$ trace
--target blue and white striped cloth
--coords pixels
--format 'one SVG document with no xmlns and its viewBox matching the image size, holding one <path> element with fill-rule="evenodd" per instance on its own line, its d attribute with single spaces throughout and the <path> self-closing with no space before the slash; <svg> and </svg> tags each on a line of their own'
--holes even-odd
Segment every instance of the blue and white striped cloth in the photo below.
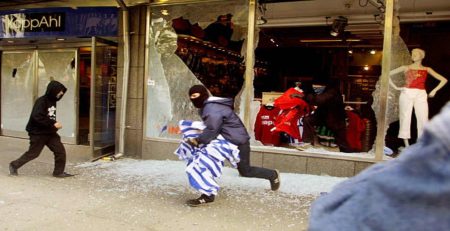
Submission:
<svg viewBox="0 0 450 231">
<path fill-rule="evenodd" d="M 240 160 L 237 146 L 226 140 L 220 135 L 208 144 L 200 144 L 199 147 L 194 147 L 184 141 L 188 138 L 194 138 L 198 136 L 205 127 L 203 123 L 199 121 L 181 120 L 179 123 L 180 130 L 183 136 L 180 145 L 174 153 L 181 159 L 187 161 L 186 173 L 187 173 L 190 185 L 198 191 L 209 196 L 212 195 L 216 195 L 220 187 L 217 183 L 216 179 L 221 177 L 225 160 L 228 160 L 231 165 L 235 168 L 237 168 L 237 164 Z"/>
</svg>

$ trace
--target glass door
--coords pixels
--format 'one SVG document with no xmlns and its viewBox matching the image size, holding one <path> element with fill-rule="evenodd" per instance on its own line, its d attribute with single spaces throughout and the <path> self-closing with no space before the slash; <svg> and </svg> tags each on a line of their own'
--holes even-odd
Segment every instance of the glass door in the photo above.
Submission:
<svg viewBox="0 0 450 231">
<path fill-rule="evenodd" d="M 91 148 L 94 156 L 96 156 L 115 152 L 115 129 L 116 107 L 116 94 L 117 72 L 117 43 L 112 42 L 98 37 L 92 37 L 91 69 L 90 110 L 90 133 L 89 135 Z"/>
<path fill-rule="evenodd" d="M 78 104 L 77 99 L 78 92 L 77 79 L 77 50 L 73 49 L 59 49 L 57 50 L 38 50 L 38 76 L 37 80 L 38 92 L 38 96 L 44 95 L 46 91 L 48 83 L 53 80 L 55 80 L 63 84 L 67 89 L 67 90 L 63 98 L 57 102 L 57 112 L 56 119 L 64 126 L 58 133 L 64 143 L 77 144 L 77 111 Z"/>
<path fill-rule="evenodd" d="M 1 78 L 1 126 L 2 134 L 8 136 L 28 138 L 25 128 L 32 109 L 33 103 L 36 96 L 35 85 L 35 81 L 36 71 L 35 71 L 37 52 L 35 51 L 8 52 L 6 51 L 2 53 Z"/>
</svg>

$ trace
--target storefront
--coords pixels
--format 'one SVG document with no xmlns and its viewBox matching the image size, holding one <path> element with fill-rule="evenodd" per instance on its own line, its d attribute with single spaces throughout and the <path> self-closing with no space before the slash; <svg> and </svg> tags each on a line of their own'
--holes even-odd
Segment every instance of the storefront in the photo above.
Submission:
<svg viewBox="0 0 450 231">
<path fill-rule="evenodd" d="M 427 53 L 424 63 L 446 78 L 450 75 L 446 62 L 450 49 L 443 41 L 450 39 L 448 1 L 442 0 L 417 4 L 406 1 L 330 1 L 326 0 L 298 1 L 232 0 L 228 1 L 200 0 L 155 1 L 146 6 L 139 1 L 130 1 L 135 5 L 107 8 L 115 13 L 104 12 L 99 8 L 58 9 L 49 13 L 46 19 L 34 20 L 50 10 L 29 9 L 30 17 L 20 12 L 2 12 L 3 27 L 1 45 L 2 54 L 1 67 L 1 110 L 2 136 L 27 137 L 23 130 L 34 99 L 39 96 L 50 78 L 63 82 L 69 89 L 68 93 L 58 105 L 67 115 L 61 116 L 67 130 L 61 131 L 64 141 L 73 144 L 89 144 L 93 153 L 115 146 L 123 147 L 125 155 L 146 159 L 177 159 L 173 153 L 179 144 L 178 121 L 182 119 L 200 120 L 187 95 L 188 88 L 195 84 L 204 84 L 214 96 L 235 98 L 235 107 L 251 136 L 253 165 L 277 168 L 284 172 L 352 176 L 373 163 L 392 158 L 384 154 L 387 146 L 396 153 L 404 141 L 398 138 L 399 92 L 389 88 L 389 78 L 399 85 L 403 84 L 403 75 L 390 76 L 388 72 L 397 67 L 410 64 L 410 49 L 423 48 Z M 319 93 L 331 80 L 337 81 L 344 105 L 354 109 L 363 125 L 355 128 L 359 148 L 357 152 L 340 152 L 326 126 L 318 127 L 319 144 L 311 148 L 299 147 L 303 139 L 302 120 L 290 122 L 290 129 L 272 133 L 272 127 L 265 130 L 264 137 L 269 134 L 273 142 L 266 142 L 256 130 L 263 125 L 275 125 L 270 116 L 257 117 L 263 109 L 271 110 L 271 101 L 290 89 L 310 84 Z M 449 99 L 448 83 L 428 100 L 430 119 Z M 439 84 L 438 80 L 430 77 L 426 87 L 428 93 Z M 416 121 L 412 119 L 410 144 L 415 142 Z M 65 28 L 52 28 L 64 24 L 60 19 L 65 14 Z M 35 31 L 37 24 L 45 25 L 43 29 Z M 301 136 L 296 138 L 290 131 L 298 132 Z M 66 25 L 73 19 L 79 20 L 74 24 Z M 67 17 L 70 12 L 79 12 Z"/>
<path fill-rule="evenodd" d="M 241 117 L 252 137 L 252 160 L 255 165 L 281 169 L 285 171 L 342 176 L 354 175 L 372 163 L 392 158 L 388 156 L 391 136 L 387 133 L 398 119 L 398 102 L 399 92 L 388 88 L 389 77 L 399 84 L 403 84 L 400 77 L 389 75 L 390 70 L 402 65 L 410 64 L 410 49 L 419 47 L 430 48 L 423 40 L 423 35 L 400 34 L 400 27 L 411 34 L 417 26 L 435 25 L 427 29 L 436 33 L 448 27 L 448 15 L 440 18 L 423 16 L 412 21 L 411 5 L 394 5 L 393 0 L 384 3 L 349 6 L 342 7 L 343 11 L 336 11 L 334 15 L 321 15 L 321 10 L 311 11 L 307 9 L 318 9 L 324 2 L 317 1 L 301 3 L 306 7 L 285 12 L 285 18 L 274 18 L 270 11 L 278 8 L 267 1 L 243 1 L 196 1 L 185 4 L 181 1 L 150 4 L 147 20 L 148 25 L 147 36 L 148 46 L 145 73 L 145 79 L 142 157 L 154 159 L 175 158 L 172 154 L 179 142 L 178 121 L 182 119 L 200 120 L 187 95 L 189 87 L 195 84 L 204 84 L 214 96 L 231 97 L 235 99 L 235 109 Z M 351 153 L 340 152 L 329 139 L 333 137 L 326 128 L 324 134 L 318 131 L 323 139 L 318 147 L 302 149 L 298 147 L 301 142 L 286 130 L 281 130 L 276 144 L 262 142 L 255 130 L 258 124 L 257 114 L 273 100 L 298 83 L 312 83 L 315 91 L 320 92 L 330 79 L 338 82 L 345 106 L 356 111 L 363 126 L 356 127 L 359 150 Z M 278 27 L 287 27 L 292 31 L 297 30 L 313 34 L 312 26 L 342 30 L 336 32 L 345 33 L 347 37 L 316 36 L 310 40 L 302 37 L 303 44 L 295 48 L 287 46 L 288 41 L 276 36 Z M 430 99 L 430 111 L 438 111 L 446 101 L 446 85 L 436 99 Z M 369 41 L 369 36 L 363 36 L 355 27 L 367 25 L 377 25 L 376 38 Z M 305 16 L 301 21 L 288 18 L 291 11 L 301 11 Z M 358 8 L 346 17 L 337 17 L 351 7 Z M 450 76 L 445 66 L 438 71 L 444 76 Z M 302 133 L 301 120 L 293 126 Z M 344 18 L 343 28 L 337 28 L 335 24 Z M 439 83 L 434 82 L 426 88 L 434 89 Z M 356 29 L 346 30 L 345 25 Z M 404 21 L 395 20 L 399 15 Z M 413 122 L 411 130 L 416 130 Z M 290 60 L 282 58 L 289 55 Z"/>
<path fill-rule="evenodd" d="M 62 100 L 58 102 L 57 120 L 63 124 L 63 128 L 59 133 L 64 143 L 90 146 L 92 152 L 98 153 L 114 151 L 115 140 L 117 61 L 118 9 L 113 7 L 89 8 L 56 8 L 32 9 L 0 12 L 2 22 L 0 30 L 1 41 L 1 134 L 5 136 L 28 138 L 25 128 L 35 99 L 44 94 L 49 81 L 56 80 L 65 85 L 68 90 Z"/>
</svg>

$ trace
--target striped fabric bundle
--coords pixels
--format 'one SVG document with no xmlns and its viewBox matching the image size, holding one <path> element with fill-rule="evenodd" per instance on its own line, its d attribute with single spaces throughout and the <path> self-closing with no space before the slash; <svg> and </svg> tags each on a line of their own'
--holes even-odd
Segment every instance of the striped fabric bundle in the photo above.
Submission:
<svg viewBox="0 0 450 231">
<path fill-rule="evenodd" d="M 180 130 L 183 135 L 180 145 L 174 153 L 181 159 L 187 161 L 186 173 L 187 173 L 190 185 L 198 191 L 209 196 L 212 195 L 216 195 L 220 187 L 215 180 L 221 176 L 225 160 L 228 160 L 232 166 L 236 168 L 239 161 L 239 151 L 236 145 L 233 144 L 226 140 L 220 135 L 209 143 L 208 145 L 201 144 L 197 147 L 192 146 L 184 141 L 188 138 L 194 138 L 198 136 L 205 127 L 202 122 L 197 121 L 181 120 L 179 123 Z"/>
</svg>

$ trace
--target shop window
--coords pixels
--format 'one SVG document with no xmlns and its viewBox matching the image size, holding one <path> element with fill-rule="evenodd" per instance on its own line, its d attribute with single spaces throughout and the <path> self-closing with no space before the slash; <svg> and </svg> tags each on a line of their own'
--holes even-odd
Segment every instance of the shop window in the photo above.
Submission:
<svg viewBox="0 0 450 231">
<path fill-rule="evenodd" d="M 241 49 L 246 38 L 248 15 L 248 1 L 200 3 L 184 5 L 158 6 L 151 7 L 151 19 L 149 57 L 149 73 L 147 81 L 147 119 L 146 136 L 150 138 L 179 138 L 178 129 L 178 121 L 185 119 L 199 120 L 197 109 L 193 107 L 188 96 L 188 89 L 195 84 L 204 84 L 214 96 L 236 98 L 243 87 L 245 69 L 244 58 L 241 54 Z M 240 100 L 235 100 L 237 108 Z"/>
</svg>

